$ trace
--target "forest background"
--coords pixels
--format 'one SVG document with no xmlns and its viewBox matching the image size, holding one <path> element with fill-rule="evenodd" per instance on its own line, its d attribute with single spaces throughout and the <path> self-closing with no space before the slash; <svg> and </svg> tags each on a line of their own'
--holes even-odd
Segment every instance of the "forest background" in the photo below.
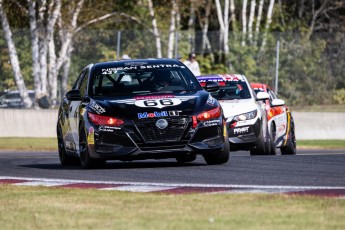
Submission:
<svg viewBox="0 0 345 230">
<path fill-rule="evenodd" d="M 345 104 L 345 1 L 341 0 L 179 0 L 73 0 L 0 0 L 0 16 L 1 20 L 0 41 L 0 92 L 11 90 L 18 90 L 26 108 L 38 108 L 38 101 L 43 97 L 48 98 L 51 107 L 58 105 L 62 97 L 75 81 L 83 67 L 91 63 L 120 59 L 123 54 L 127 54 L 132 58 L 187 58 L 189 52 L 195 52 L 200 65 L 202 74 L 235 73 L 244 74 L 251 81 L 266 83 L 275 87 L 275 78 L 278 73 L 278 93 L 288 104 L 298 106 L 336 104 Z M 28 89 L 34 90 L 36 99 L 33 103 L 28 96 Z"/>
</svg>

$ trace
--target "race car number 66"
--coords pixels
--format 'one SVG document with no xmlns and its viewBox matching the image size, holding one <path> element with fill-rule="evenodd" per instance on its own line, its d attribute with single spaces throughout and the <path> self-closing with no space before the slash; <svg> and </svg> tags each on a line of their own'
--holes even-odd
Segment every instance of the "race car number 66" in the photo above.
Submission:
<svg viewBox="0 0 345 230">
<path fill-rule="evenodd" d="M 141 107 L 152 107 L 161 108 L 169 106 L 173 106 L 181 104 L 181 100 L 176 98 L 166 98 L 162 99 L 158 99 L 142 100 L 137 100 L 135 103 L 136 106 Z"/>
</svg>

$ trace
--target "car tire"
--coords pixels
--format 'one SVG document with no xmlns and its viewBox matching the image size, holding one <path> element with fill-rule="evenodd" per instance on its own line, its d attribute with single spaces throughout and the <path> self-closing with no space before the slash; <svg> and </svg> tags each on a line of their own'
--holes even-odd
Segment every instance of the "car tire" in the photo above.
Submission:
<svg viewBox="0 0 345 230">
<path fill-rule="evenodd" d="M 282 156 L 283 155 L 296 155 L 296 142 L 295 133 L 294 124 L 292 121 L 290 125 L 291 126 L 287 142 L 285 146 L 280 148 Z"/>
<path fill-rule="evenodd" d="M 270 137 L 270 155 L 276 155 L 277 153 L 276 145 L 275 141 L 276 137 L 276 130 L 274 126 L 272 125 L 271 124 L 270 131 L 271 131 L 270 134 L 269 139 Z"/>
<path fill-rule="evenodd" d="M 265 147 L 265 143 L 262 137 L 260 137 L 260 138 L 257 145 L 256 144 L 255 148 L 250 150 L 250 155 L 265 155 L 266 152 Z"/>
<path fill-rule="evenodd" d="M 212 153 L 203 154 L 204 159 L 206 162 L 206 163 L 210 165 L 223 164 L 227 162 L 228 162 L 230 153 L 230 144 L 228 136 L 228 132 L 226 132 L 225 141 L 224 146 L 222 150 L 218 152 Z"/>
<path fill-rule="evenodd" d="M 192 154 L 194 153 L 187 155 L 187 154 L 177 157 L 176 156 L 176 161 L 179 163 L 185 163 L 194 161 L 196 158 L 196 154 Z"/>
<path fill-rule="evenodd" d="M 98 168 L 102 168 L 106 165 L 106 161 L 102 159 L 95 159 L 90 156 L 89 148 L 86 134 L 83 128 L 80 131 L 79 145 L 80 155 L 80 161 L 81 167 L 85 169 Z"/>
<path fill-rule="evenodd" d="M 259 138 L 258 138 L 257 142 L 256 147 L 250 150 L 250 155 L 269 155 L 270 153 L 271 152 L 266 150 L 270 150 L 270 141 L 269 134 L 265 133 L 268 134 L 265 136 L 269 138 L 266 138 L 266 141 L 263 134 L 262 132 Z"/>
<path fill-rule="evenodd" d="M 57 128 L 57 133 L 58 147 L 58 151 L 60 163 L 63 166 L 69 166 L 76 165 L 80 164 L 80 163 L 77 157 L 75 157 L 67 155 L 64 143 L 63 138 L 62 130 L 60 125 L 58 125 Z"/>
</svg>

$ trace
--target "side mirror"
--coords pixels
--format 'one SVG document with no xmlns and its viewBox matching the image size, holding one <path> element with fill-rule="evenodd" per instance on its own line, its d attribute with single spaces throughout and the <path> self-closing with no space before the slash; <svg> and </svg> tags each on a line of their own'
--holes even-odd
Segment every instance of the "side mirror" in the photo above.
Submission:
<svg viewBox="0 0 345 230">
<path fill-rule="evenodd" d="M 258 92 L 257 95 L 257 99 L 255 100 L 259 101 L 261 100 L 265 100 L 269 99 L 269 94 L 265 92 Z"/>
<path fill-rule="evenodd" d="M 278 106 L 283 106 L 285 103 L 285 101 L 281 99 L 273 99 L 271 103 L 272 108 L 273 107 Z"/>
<path fill-rule="evenodd" d="M 79 90 L 71 90 L 66 93 L 66 98 L 70 101 L 75 101 L 82 100 L 81 95 Z"/>
<path fill-rule="evenodd" d="M 211 92 L 218 91 L 219 89 L 219 84 L 217 82 L 211 81 L 207 81 L 205 87 L 204 87 L 206 91 Z"/>
</svg>

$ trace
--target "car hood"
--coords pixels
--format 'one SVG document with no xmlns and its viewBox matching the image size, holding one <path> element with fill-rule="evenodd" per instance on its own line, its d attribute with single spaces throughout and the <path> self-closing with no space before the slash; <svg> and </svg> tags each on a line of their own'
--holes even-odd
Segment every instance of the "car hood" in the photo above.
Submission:
<svg viewBox="0 0 345 230">
<path fill-rule="evenodd" d="M 252 111 L 256 109 L 258 109 L 258 104 L 252 99 L 242 99 L 238 100 L 219 100 L 219 102 L 223 109 L 224 115 L 227 118 L 234 116 Z"/>
<path fill-rule="evenodd" d="M 209 110 L 218 106 L 219 106 L 218 101 L 211 96 L 208 92 L 201 90 L 203 91 L 199 91 L 184 93 L 174 93 L 133 96 L 113 97 L 92 98 L 88 104 L 88 110 L 93 113 L 103 115 L 128 119 L 136 119 L 171 116 L 188 116 L 195 115 L 203 111 Z"/>
</svg>

